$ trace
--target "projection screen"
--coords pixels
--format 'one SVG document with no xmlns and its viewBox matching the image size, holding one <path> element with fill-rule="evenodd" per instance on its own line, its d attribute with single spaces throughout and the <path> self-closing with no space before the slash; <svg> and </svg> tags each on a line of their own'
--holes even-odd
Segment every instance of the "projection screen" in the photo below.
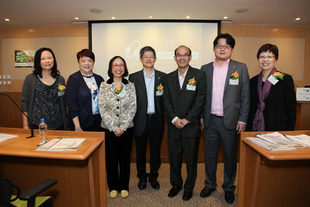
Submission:
<svg viewBox="0 0 310 207">
<path fill-rule="evenodd" d="M 155 49 L 157 59 L 154 68 L 167 73 L 171 72 L 177 68 L 174 58 L 174 50 L 181 45 L 187 45 L 192 51 L 192 60 L 189 64 L 193 67 L 199 68 L 203 65 L 214 60 L 213 47 L 213 41 L 220 31 L 220 21 L 205 21 L 201 20 L 191 21 L 173 21 L 89 21 L 89 47 L 95 54 L 95 61 L 94 72 L 102 76 L 106 81 L 108 76 L 107 73 L 109 60 L 117 55 L 122 56 L 126 61 L 129 73 L 133 73 L 142 69 L 142 65 L 139 59 L 139 52 L 142 47 L 146 46 L 150 46 Z"/>
</svg>

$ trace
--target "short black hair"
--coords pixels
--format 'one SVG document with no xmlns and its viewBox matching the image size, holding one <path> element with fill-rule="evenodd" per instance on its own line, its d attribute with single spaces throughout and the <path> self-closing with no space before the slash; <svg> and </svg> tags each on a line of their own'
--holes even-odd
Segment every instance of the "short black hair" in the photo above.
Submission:
<svg viewBox="0 0 310 207">
<path fill-rule="evenodd" d="M 192 53 L 190 48 L 184 45 L 182 45 L 178 46 L 175 50 L 174 53 L 175 57 L 177 54 L 176 53 L 179 48 L 184 47 L 188 49 L 189 51 L 189 55 L 191 55 L 191 53 Z"/>
<path fill-rule="evenodd" d="M 232 47 L 230 48 L 234 48 L 235 44 L 235 40 L 230 34 L 226 33 L 224 34 L 222 33 L 216 37 L 213 43 L 214 48 L 218 43 L 218 40 L 222 38 L 225 39 L 226 39 L 226 43 Z"/>
<path fill-rule="evenodd" d="M 276 60 L 278 60 L 279 54 L 278 47 L 275 45 L 268 43 L 263 45 L 259 48 L 259 49 L 257 53 L 257 59 L 259 59 L 260 54 L 263 52 L 268 52 L 268 51 L 274 54 Z"/>
<path fill-rule="evenodd" d="M 140 53 L 140 58 L 142 58 L 143 54 L 148 51 L 151 51 L 153 54 L 155 59 L 156 57 L 156 53 L 154 49 L 150 46 L 144 46 L 146 47 L 141 48 Z"/>
</svg>

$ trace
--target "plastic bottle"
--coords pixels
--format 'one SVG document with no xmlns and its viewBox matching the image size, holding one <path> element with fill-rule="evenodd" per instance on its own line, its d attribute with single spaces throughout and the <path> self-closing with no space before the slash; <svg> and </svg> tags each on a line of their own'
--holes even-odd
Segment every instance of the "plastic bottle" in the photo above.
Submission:
<svg viewBox="0 0 310 207">
<path fill-rule="evenodd" d="M 39 138 L 41 142 L 48 141 L 47 128 L 47 124 L 46 126 L 45 119 L 43 118 L 41 118 L 40 122 L 41 122 L 39 126 Z"/>
</svg>

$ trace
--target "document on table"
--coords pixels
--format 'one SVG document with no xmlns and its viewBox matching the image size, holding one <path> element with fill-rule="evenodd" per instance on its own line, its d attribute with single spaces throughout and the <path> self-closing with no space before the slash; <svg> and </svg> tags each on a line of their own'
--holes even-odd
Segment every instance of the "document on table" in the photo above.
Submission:
<svg viewBox="0 0 310 207">
<path fill-rule="evenodd" d="M 35 150 L 37 151 L 76 151 L 82 144 L 86 139 L 84 138 L 75 138 L 63 137 L 59 137 L 61 138 L 54 139 L 50 141 L 45 144 L 41 145 L 40 147 Z"/>
<path fill-rule="evenodd" d="M 254 137 L 247 137 L 246 139 L 251 142 L 252 142 L 257 145 L 262 147 L 270 151 L 274 151 L 291 150 L 295 150 L 295 147 L 289 146 L 280 146 L 272 143 L 260 138 Z"/>
<path fill-rule="evenodd" d="M 287 138 L 291 140 L 300 144 L 305 145 L 309 147 L 310 147 L 310 136 L 308 135 L 303 134 L 299 135 L 286 135 Z"/>
<path fill-rule="evenodd" d="M 257 134 L 256 137 L 260 138 L 268 142 L 284 147 L 294 147 L 292 148 L 304 147 L 304 146 L 300 144 L 290 140 L 285 137 L 285 136 L 278 132 L 272 132 L 274 133 L 261 134 Z"/>
<path fill-rule="evenodd" d="M 14 135 L 5 133 L 0 133 L 0 142 L 1 142 L 14 138 L 18 137 L 18 135 Z"/>
</svg>

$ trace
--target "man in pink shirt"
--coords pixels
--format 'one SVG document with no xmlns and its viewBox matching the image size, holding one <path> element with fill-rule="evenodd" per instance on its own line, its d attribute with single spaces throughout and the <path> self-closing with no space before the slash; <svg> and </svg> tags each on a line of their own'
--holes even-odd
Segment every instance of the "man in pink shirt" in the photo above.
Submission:
<svg viewBox="0 0 310 207">
<path fill-rule="evenodd" d="M 215 60 L 208 64 L 202 66 L 201 70 L 206 73 L 206 94 L 201 123 L 201 128 L 204 129 L 205 149 L 205 167 L 206 175 L 205 188 L 201 191 L 200 196 L 204 198 L 210 196 L 217 186 L 216 177 L 218 154 L 220 143 L 222 143 L 224 155 L 224 182 L 222 186 L 225 192 L 225 199 L 227 203 L 234 203 L 234 193 L 235 187 L 234 183 L 236 175 L 237 163 L 237 152 L 239 139 L 238 134 L 245 130 L 250 106 L 250 90 L 248 70 L 245 64 L 230 59 L 234 50 L 235 42 L 234 38 L 228 34 L 221 34 L 216 37 L 213 43 L 214 48 Z"/>
</svg>

